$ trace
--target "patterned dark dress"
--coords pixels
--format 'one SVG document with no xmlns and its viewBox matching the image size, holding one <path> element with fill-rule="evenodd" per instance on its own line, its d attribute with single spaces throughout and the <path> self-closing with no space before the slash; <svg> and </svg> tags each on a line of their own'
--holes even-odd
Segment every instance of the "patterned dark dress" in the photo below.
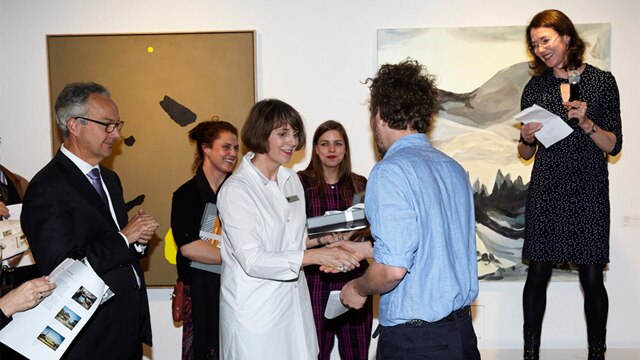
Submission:
<svg viewBox="0 0 640 360">
<path fill-rule="evenodd" d="M 539 143 L 535 156 L 525 214 L 525 241 L 522 255 L 524 259 L 541 262 L 584 264 L 604 264 L 609 262 L 609 238 L 610 216 L 608 171 L 608 157 L 579 127 L 573 126 L 574 130 L 569 136 L 548 148 Z M 619 94 L 615 79 L 610 72 L 603 71 L 587 64 L 580 81 L 580 100 L 588 104 L 587 116 L 602 129 L 613 132 L 616 136 L 616 142 L 611 155 L 616 155 L 621 150 L 622 140 Z M 520 107 L 524 109 L 536 104 L 554 113 L 567 122 L 567 112 L 562 105 L 560 84 L 568 81 L 554 77 L 553 71 L 549 70 L 545 74 L 532 77 L 524 89 Z"/>
<path fill-rule="evenodd" d="M 335 336 L 337 335 L 340 359 L 367 359 L 372 327 L 372 298 L 370 297 L 361 310 L 352 310 L 345 314 L 331 320 L 324 318 L 324 313 L 330 292 L 334 290 L 340 290 L 347 282 L 360 276 L 366 271 L 368 264 L 367 260 L 362 260 L 359 267 L 347 273 L 329 274 L 320 271 L 317 265 L 304 267 L 310 294 L 319 346 L 318 360 L 326 360 L 330 358 Z M 351 201 L 345 201 L 340 194 L 340 189 L 347 185 L 342 181 L 337 184 L 327 185 L 325 192 L 326 196 L 321 198 L 319 194 L 317 181 L 299 172 L 298 174 L 305 190 L 305 199 L 307 211 L 307 217 L 320 216 L 330 210 L 345 210 L 351 206 Z M 355 192 L 365 191 L 366 179 L 360 175 L 355 175 L 361 185 Z"/>
</svg>

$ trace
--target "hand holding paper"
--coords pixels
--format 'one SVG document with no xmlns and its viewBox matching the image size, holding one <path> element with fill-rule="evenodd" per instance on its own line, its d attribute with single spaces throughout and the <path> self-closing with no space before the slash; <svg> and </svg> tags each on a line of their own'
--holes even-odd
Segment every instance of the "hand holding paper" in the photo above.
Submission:
<svg viewBox="0 0 640 360">
<path fill-rule="evenodd" d="M 367 299 L 367 295 L 361 295 L 355 282 L 360 279 L 356 279 L 348 282 L 341 290 L 340 299 L 342 303 L 350 308 L 357 309 L 361 309 L 364 305 Z"/>
<path fill-rule="evenodd" d="M 50 280 L 48 276 L 42 276 L 42 277 L 30 280 L 22 284 L 9 292 L 0 298 L 0 308 L 7 317 L 9 317 L 18 312 L 30 309 L 39 304 L 45 298 L 52 294 L 56 286 L 55 283 Z"/>
<path fill-rule="evenodd" d="M 341 291 L 337 290 L 330 291 L 330 293 L 324 315 L 328 319 L 332 319 L 337 317 L 343 314 L 349 310 L 349 308 L 343 305 L 340 299 L 340 295 Z"/>
<path fill-rule="evenodd" d="M 558 116 L 539 106 L 534 104 L 534 105 L 522 111 L 514 116 L 514 118 L 526 124 L 534 122 L 539 122 L 544 125 L 536 132 L 535 136 L 545 147 L 549 147 L 555 143 L 563 139 L 573 132 L 573 129 L 569 126 Z"/>
<path fill-rule="evenodd" d="M 13 318 L 0 332 L 0 341 L 30 359 L 42 359 L 53 360 L 60 359 L 73 341 L 78 335 L 105 299 L 115 295 L 85 260 L 65 259 L 62 263 L 57 266 L 48 277 L 32 280 L 30 286 L 17 288 L 25 291 L 26 298 L 37 299 L 37 303 L 41 304 L 25 311 L 14 313 Z M 26 309 L 29 304 L 29 300 L 21 296 L 26 303 L 22 303 L 18 309 Z"/>
</svg>

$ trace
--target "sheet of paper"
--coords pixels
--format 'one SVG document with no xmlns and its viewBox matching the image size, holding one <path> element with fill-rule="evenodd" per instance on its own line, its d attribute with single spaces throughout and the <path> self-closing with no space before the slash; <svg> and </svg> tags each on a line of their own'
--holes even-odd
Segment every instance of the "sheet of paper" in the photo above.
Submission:
<svg viewBox="0 0 640 360">
<path fill-rule="evenodd" d="M 57 286 L 53 293 L 37 306 L 27 311 L 14 314 L 13 319 L 0 332 L 0 341 L 30 359 L 54 360 L 59 359 L 98 308 L 104 298 L 111 297 L 113 293 L 97 274 L 87 264 L 80 260 L 66 259 L 48 275 Z"/>
<path fill-rule="evenodd" d="M 337 317 L 347 312 L 349 308 L 343 305 L 340 299 L 340 295 L 341 291 L 339 290 L 334 290 L 330 292 L 330 293 L 324 315 L 328 319 L 332 319 Z"/>
<path fill-rule="evenodd" d="M 26 237 L 22 231 L 19 218 L 17 219 L 4 220 L 0 222 L 0 257 L 4 260 L 24 252 L 29 249 L 29 246 Z"/>
<path fill-rule="evenodd" d="M 533 106 L 523 110 L 514 116 L 515 119 L 527 124 L 531 122 L 539 122 L 543 124 L 543 126 L 535 135 L 538 140 L 547 148 L 566 137 L 573 132 L 572 128 L 558 116 L 539 106 L 534 104 Z"/>
<path fill-rule="evenodd" d="M 20 204 L 16 204 L 8 205 L 7 207 L 9 211 L 10 219 L 16 220 L 20 220 L 20 218 L 22 207 L 22 203 L 18 203 Z"/>
</svg>

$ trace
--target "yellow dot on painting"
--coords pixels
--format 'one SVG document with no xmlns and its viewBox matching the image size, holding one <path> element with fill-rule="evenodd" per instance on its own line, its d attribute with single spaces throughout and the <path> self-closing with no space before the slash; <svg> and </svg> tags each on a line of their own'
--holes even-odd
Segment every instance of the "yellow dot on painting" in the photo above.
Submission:
<svg viewBox="0 0 640 360">
<path fill-rule="evenodd" d="M 154 48 L 151 46 L 150 45 L 147 49 L 148 54 L 149 53 L 153 53 L 154 52 Z"/>
</svg>

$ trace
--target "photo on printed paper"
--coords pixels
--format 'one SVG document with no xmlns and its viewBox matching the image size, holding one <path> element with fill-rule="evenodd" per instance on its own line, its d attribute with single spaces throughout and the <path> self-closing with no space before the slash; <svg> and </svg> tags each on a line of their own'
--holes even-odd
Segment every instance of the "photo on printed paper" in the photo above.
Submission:
<svg viewBox="0 0 640 360">
<path fill-rule="evenodd" d="M 85 288 L 82 285 L 71 298 L 74 300 L 83 307 L 88 310 L 94 304 L 97 299 L 97 297 Z"/>
<path fill-rule="evenodd" d="M 55 351 L 61 344 L 66 339 L 53 329 L 48 326 L 38 335 L 37 339 L 48 347 Z"/>
<path fill-rule="evenodd" d="M 81 317 L 66 306 L 62 306 L 64 307 L 56 314 L 55 319 L 57 320 L 66 327 L 71 330 L 77 325 L 81 318 Z"/>
</svg>

